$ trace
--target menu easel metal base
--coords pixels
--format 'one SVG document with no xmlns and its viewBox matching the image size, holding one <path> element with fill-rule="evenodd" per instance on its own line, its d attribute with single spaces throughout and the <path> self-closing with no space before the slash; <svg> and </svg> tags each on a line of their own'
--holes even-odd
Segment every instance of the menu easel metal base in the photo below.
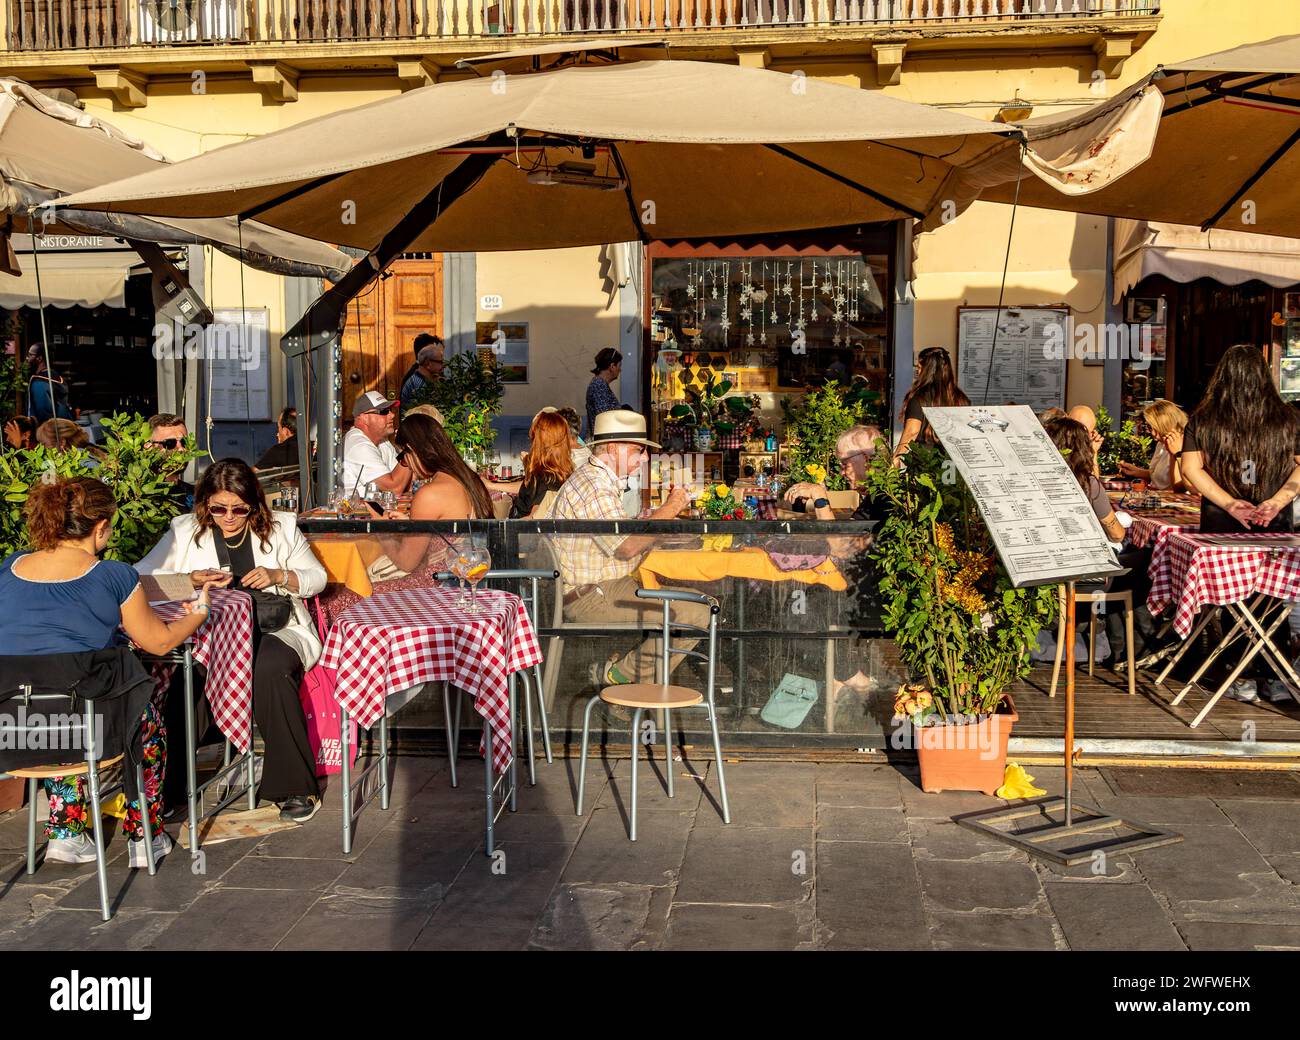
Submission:
<svg viewBox="0 0 1300 1040">
<path fill-rule="evenodd" d="M 955 822 L 967 828 L 1012 845 L 1030 854 L 1067 867 L 1092 862 L 1099 851 L 1109 855 L 1125 854 L 1181 842 L 1182 835 L 1124 817 L 1115 816 L 1080 805 L 1073 805 L 1071 823 L 1065 820 L 1065 798 L 1057 795 L 1000 808 L 956 817 Z M 998 825 L 1016 823 L 1039 815 L 1046 821 L 1039 826 L 1009 831 Z M 1116 833 L 1122 830 L 1133 832 L 1127 835 Z"/>
<path fill-rule="evenodd" d="M 1053 796 L 955 817 L 958 824 L 1062 866 L 1072 866 L 1091 861 L 1097 853 L 1114 854 L 1130 853 L 1183 841 L 1182 835 L 1073 803 L 1073 782 L 1075 706 L 1075 666 L 1076 590 L 1074 581 L 1067 581 L 1065 600 L 1065 640 L 1066 706 L 1064 745 L 1064 796 Z M 1014 833 L 995 825 L 1023 820 L 1040 815 L 1046 820 L 1042 825 Z M 1062 842 L 1071 843 L 1082 835 L 1096 835 L 1098 840 L 1059 847 Z M 1133 832 L 1128 836 L 1114 833 L 1121 828 Z M 1053 811 L 1059 811 L 1059 818 L 1053 817 Z"/>
</svg>

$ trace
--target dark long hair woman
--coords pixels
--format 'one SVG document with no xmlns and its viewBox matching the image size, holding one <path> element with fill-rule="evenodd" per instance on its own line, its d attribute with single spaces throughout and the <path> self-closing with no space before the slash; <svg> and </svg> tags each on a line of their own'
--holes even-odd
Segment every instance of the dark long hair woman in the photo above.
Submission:
<svg viewBox="0 0 1300 1040">
<path fill-rule="evenodd" d="M 1262 351 L 1252 345 L 1237 345 L 1228 349 L 1219 361 L 1205 395 L 1183 432 L 1182 463 L 1184 483 L 1202 495 L 1200 531 L 1205 532 L 1230 532 L 1253 528 L 1273 532 L 1293 530 L 1291 504 L 1300 491 L 1300 416 L 1281 399 Z"/>
<path fill-rule="evenodd" d="M 440 423 L 428 415 L 414 414 L 404 418 L 395 437 L 400 461 L 411 468 L 416 478 L 425 482 L 411 499 L 410 520 L 490 519 L 494 515 L 491 498 L 482 480 L 461 458 Z M 405 535 L 380 539 L 388 556 L 399 570 L 414 574 L 442 568 L 445 542 L 435 536 Z"/>
<path fill-rule="evenodd" d="M 232 587 L 246 592 L 253 600 L 253 715 L 266 746 L 259 798 L 279 804 L 283 821 L 306 822 L 320 807 L 314 748 L 310 744 L 299 693 L 303 673 L 321 656 L 321 642 L 303 601 L 323 591 L 328 576 L 297 525 L 294 513 L 269 511 L 258 479 L 248 463 L 234 458 L 217 461 L 203 473 L 195 490 L 194 513 L 178 516 L 158 544 L 135 567 L 142 573 L 186 573 L 196 587 L 229 569 Z M 184 686 L 174 680 L 166 706 L 168 724 L 184 733 Z M 163 800 L 172 805 L 184 804 L 185 778 L 183 769 L 169 779 Z M 209 729 L 206 698 L 197 698 L 200 736 Z"/>
<path fill-rule="evenodd" d="M 930 347 L 921 351 L 916 360 L 914 382 L 903 400 L 900 416 L 904 429 L 894 456 L 898 460 L 911 442 L 917 440 L 924 444 L 935 444 L 937 439 L 922 410 L 925 407 L 949 407 L 970 405 L 970 400 L 957 383 L 948 351 L 941 347 Z"/>
<path fill-rule="evenodd" d="M 1109 538 L 1115 542 L 1123 542 L 1125 534 L 1123 526 L 1116 516 L 1099 478 L 1095 474 L 1095 453 L 1090 432 L 1082 423 L 1067 416 L 1051 420 L 1044 424 L 1044 430 L 1064 457 L 1066 462 L 1088 499 L 1096 516 Z"/>
</svg>

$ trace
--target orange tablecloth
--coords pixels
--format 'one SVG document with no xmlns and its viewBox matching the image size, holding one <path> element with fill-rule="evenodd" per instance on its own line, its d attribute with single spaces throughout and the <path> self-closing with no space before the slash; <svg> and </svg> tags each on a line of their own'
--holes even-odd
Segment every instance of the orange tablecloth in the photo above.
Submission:
<svg viewBox="0 0 1300 1040">
<path fill-rule="evenodd" d="M 652 550 L 639 566 L 641 584 L 648 589 L 659 589 L 659 579 L 702 582 L 715 581 L 730 577 L 774 582 L 793 581 L 811 585 L 823 585 L 835 591 L 846 591 L 847 583 L 833 561 L 828 559 L 813 569 L 786 571 L 779 569 L 763 549 L 753 547 L 732 551 L 680 550 Z"/>
<path fill-rule="evenodd" d="M 369 597 L 373 591 L 367 568 L 384 553 L 379 541 L 369 537 L 345 534 L 320 534 L 308 536 L 310 545 L 326 570 L 329 582 L 341 584 L 362 596 Z"/>
</svg>

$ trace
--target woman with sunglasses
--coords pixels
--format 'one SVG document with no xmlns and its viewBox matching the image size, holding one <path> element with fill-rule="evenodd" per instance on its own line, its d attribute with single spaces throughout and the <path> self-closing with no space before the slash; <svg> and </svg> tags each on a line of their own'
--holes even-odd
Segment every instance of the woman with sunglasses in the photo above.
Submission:
<svg viewBox="0 0 1300 1040">
<path fill-rule="evenodd" d="M 304 670 L 314 665 L 323 648 L 303 601 L 323 590 L 327 574 L 296 525 L 294 513 L 270 511 L 254 471 L 242 460 L 226 458 L 207 468 L 196 486 L 194 513 L 176 516 L 168 533 L 135 568 L 142 573 L 187 573 L 196 588 L 228 572 L 233 577 L 231 588 L 249 591 L 255 601 L 253 715 L 266 747 L 259 798 L 280 804 L 282 820 L 306 823 L 320 807 L 315 762 L 298 693 Z M 174 770 L 176 781 L 165 790 L 164 800 L 175 807 L 184 800 L 184 771 Z M 184 703 L 175 686 L 168 702 L 168 722 L 175 715 L 177 732 L 183 732 Z M 201 717 L 206 711 L 206 698 L 200 700 Z"/>
</svg>

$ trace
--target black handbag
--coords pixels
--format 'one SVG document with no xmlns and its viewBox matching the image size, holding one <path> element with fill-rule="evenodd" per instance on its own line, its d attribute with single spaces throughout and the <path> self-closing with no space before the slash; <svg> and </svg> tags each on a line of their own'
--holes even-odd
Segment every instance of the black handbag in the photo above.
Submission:
<svg viewBox="0 0 1300 1040">
<path fill-rule="evenodd" d="M 290 597 L 280 595 L 264 590 L 244 588 L 238 577 L 233 577 L 227 588 L 244 592 L 251 597 L 258 629 L 262 633 L 276 632 L 286 627 L 292 618 L 292 605 Z M 231 567 L 229 551 L 223 539 L 214 533 L 214 541 L 220 562 L 227 568 Z"/>
</svg>

